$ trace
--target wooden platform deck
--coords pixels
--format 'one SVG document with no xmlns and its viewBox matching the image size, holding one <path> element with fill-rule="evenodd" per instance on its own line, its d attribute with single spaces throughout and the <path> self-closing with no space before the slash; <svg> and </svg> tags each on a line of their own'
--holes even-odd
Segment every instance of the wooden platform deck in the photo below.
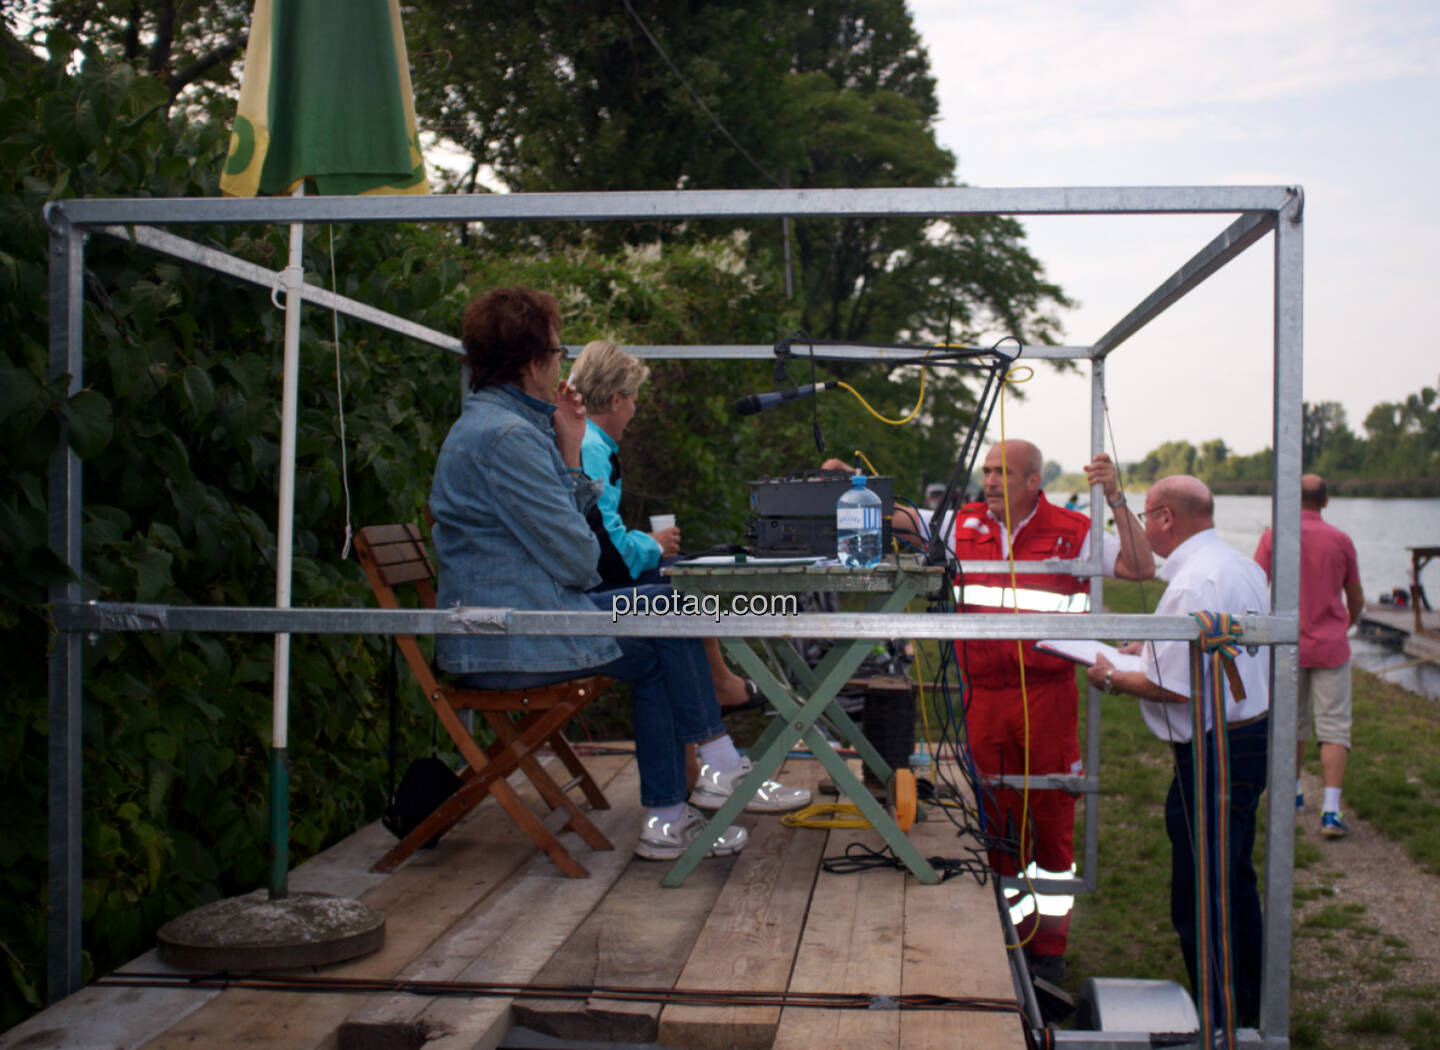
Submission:
<svg viewBox="0 0 1440 1050">
<path fill-rule="evenodd" d="M 1360 617 L 1360 627 L 1374 629 L 1404 636 L 1403 652 L 1417 662 L 1440 662 L 1440 610 L 1420 610 L 1421 630 L 1415 631 L 1415 610 L 1411 608 L 1397 608 L 1393 606 L 1367 603 Z"/>
<path fill-rule="evenodd" d="M 742 815 L 751 842 L 739 856 L 706 860 L 678 890 L 658 884 L 667 866 L 633 857 L 641 819 L 634 757 L 610 754 L 587 759 L 615 808 L 596 812 L 596 823 L 616 845 L 614 852 L 592 852 L 566 834 L 591 876 L 567 880 L 488 800 L 440 843 L 388 876 L 367 871 L 394 839 L 375 823 L 292 872 L 290 887 L 358 898 L 387 914 L 387 943 L 372 956 L 316 971 L 311 976 L 667 989 L 846 992 L 880 996 L 919 993 L 1014 1000 L 1014 990 L 992 889 L 967 876 L 929 887 L 893 868 L 846 875 L 823 873 L 819 863 L 855 840 L 879 844 L 874 832 L 788 828 L 775 816 Z M 91 986 L 0 1036 L 2 1050 L 235 1047 L 294 1048 L 298 1050 L 476 1050 L 524 1040 L 517 1025 L 578 1045 L 593 1043 L 657 1044 L 675 1050 L 733 1048 L 758 1050 L 1023 1048 L 1019 1016 L 994 1012 L 667 1004 L 586 996 L 556 1000 L 370 992 L 157 989 Z M 926 855 L 961 856 L 950 822 L 938 817 L 917 823 L 910 834 Z M 819 763 L 791 759 L 783 776 L 789 783 L 817 786 Z M 151 952 L 122 969 L 129 971 L 166 971 Z"/>
</svg>

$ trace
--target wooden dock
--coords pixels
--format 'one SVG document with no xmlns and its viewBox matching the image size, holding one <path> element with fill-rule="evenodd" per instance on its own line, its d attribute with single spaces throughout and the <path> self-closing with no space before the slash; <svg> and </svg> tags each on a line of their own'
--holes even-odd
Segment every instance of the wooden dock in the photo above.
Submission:
<svg viewBox="0 0 1440 1050">
<path fill-rule="evenodd" d="M 1430 662 L 1440 663 L 1440 611 L 1422 609 L 1419 613 L 1420 630 L 1416 630 L 1417 614 L 1415 608 L 1400 608 L 1390 605 L 1367 603 L 1359 621 L 1360 629 L 1384 634 L 1403 635 L 1403 653 L 1417 663 Z"/>
<path fill-rule="evenodd" d="M 565 986 L 575 997 L 557 999 L 364 991 L 88 987 L 0 1036 L 0 1049 L 174 1050 L 213 1046 L 339 1050 L 486 1050 L 527 1038 L 517 1025 L 564 1041 L 660 1045 L 671 1050 L 877 1048 L 1020 1050 L 1026 1043 L 1017 1013 L 905 1009 L 842 1009 L 771 1005 L 697 1005 L 583 993 L 598 985 L 609 991 L 840 992 L 869 996 L 924 995 L 1014 1000 L 1015 992 L 992 887 L 965 875 L 931 887 L 894 868 L 840 875 L 821 871 L 821 861 L 853 841 L 880 844 L 874 832 L 790 828 L 776 816 L 743 814 L 751 842 L 739 856 L 705 860 L 681 888 L 664 890 L 658 883 L 667 866 L 633 857 L 640 824 L 637 769 L 631 755 L 602 755 L 586 759 L 615 808 L 593 814 L 616 850 L 594 853 L 566 834 L 590 878 L 567 880 L 489 800 L 439 843 L 388 876 L 367 870 L 394 840 L 377 822 L 294 870 L 289 887 L 357 898 L 387 914 L 386 943 L 371 956 L 305 974 L 312 977 Z M 910 836 L 927 856 L 962 856 L 952 825 L 938 813 L 913 827 Z M 792 758 L 783 774 L 787 782 L 818 786 L 820 764 Z M 173 973 L 150 953 L 129 963 L 121 972 Z M 538 814 L 545 811 L 531 791 L 520 789 Z"/>
</svg>

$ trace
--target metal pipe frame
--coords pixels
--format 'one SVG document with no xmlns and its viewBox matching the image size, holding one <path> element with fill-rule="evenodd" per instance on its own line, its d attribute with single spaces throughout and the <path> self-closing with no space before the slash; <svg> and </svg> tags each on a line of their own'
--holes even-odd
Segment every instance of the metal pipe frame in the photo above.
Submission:
<svg viewBox="0 0 1440 1050">
<path fill-rule="evenodd" d="M 47 206 L 62 211 L 77 226 L 148 224 L 155 225 L 232 223 L 403 222 L 719 220 L 800 218 L 919 217 L 943 218 L 959 215 L 1011 215 L 1178 214 L 1278 212 L 1288 204 L 1292 190 L 1275 186 L 1190 187 L 918 188 L 636 191 L 618 192 L 332 197 L 69 199 Z"/>
<path fill-rule="evenodd" d="M 62 630 L 52 643 L 48 669 L 49 708 L 48 827 L 49 900 L 47 985 L 50 1002 L 78 989 L 82 982 L 81 896 L 82 886 L 82 758 L 81 733 L 82 635 Z M 51 223 L 49 289 L 49 372 L 52 379 L 68 374 L 67 397 L 83 389 L 83 269 L 84 233 L 66 221 Z M 73 574 L 71 581 L 50 587 L 50 600 L 55 606 L 81 600 L 82 545 L 82 466 L 68 444 L 68 425 L 62 415 L 58 441 L 48 466 L 48 534 L 51 548 L 66 562 Z"/>
<path fill-rule="evenodd" d="M 483 607 L 443 609 L 303 608 L 194 606 L 89 601 L 57 603 L 52 616 L 59 630 L 89 634 L 139 632 L 402 634 L 466 634 L 543 636 L 686 637 L 900 639 L 1036 640 L 1060 637 L 1089 638 L 1138 637 L 1171 641 L 1196 641 L 1201 633 L 1191 616 L 1154 616 L 1127 614 L 1089 614 L 1081 618 L 1072 613 L 1027 614 L 1021 618 L 1006 614 L 902 613 L 819 613 L 730 615 L 722 600 L 713 615 L 643 613 L 559 612 Z M 1245 616 L 1245 641 L 1259 645 L 1295 643 L 1299 634 L 1294 620 L 1275 616 Z M 808 589 L 824 587 L 823 578 L 817 578 Z"/>
<path fill-rule="evenodd" d="M 98 231 L 273 289 L 279 274 L 161 230 L 155 225 L 353 222 L 577 221 L 1142 214 L 1236 214 L 1234 221 L 1091 346 L 1026 346 L 1021 357 L 1056 360 L 1091 359 L 1092 453 L 1104 449 L 1104 360 L 1118 346 L 1266 233 L 1274 232 L 1274 466 L 1272 608 L 1270 616 L 1246 618 L 1246 641 L 1273 646 L 1270 784 L 1293 780 L 1298 626 L 1303 268 L 1303 194 L 1297 186 L 1228 187 L 914 188 L 895 189 L 713 191 L 215 199 L 71 199 L 45 206 L 51 237 L 50 378 L 68 374 L 72 394 L 81 388 L 83 369 L 84 236 Z M 1187 641 L 1197 634 L 1189 618 L 1101 614 L 1012 617 L 917 614 L 804 614 L 791 617 L 628 617 L 614 623 L 603 613 L 558 614 L 488 609 L 424 611 L 183 607 L 81 601 L 81 468 L 62 431 L 49 471 L 49 542 L 76 578 L 50 591 L 59 635 L 50 654 L 50 838 L 49 993 L 52 1001 L 80 988 L 81 924 L 80 646 L 85 635 L 114 631 L 232 631 L 365 634 L 498 632 L 552 634 L 879 638 L 1122 637 Z M 1265 968 L 1260 1032 L 1242 1030 L 1242 1046 L 1287 1048 L 1294 813 L 1286 792 L 1270 792 L 1265 895 Z M 308 284 L 303 298 L 443 350 L 458 352 L 455 338 Z M 685 359 L 765 359 L 774 355 L 769 346 L 625 347 L 639 357 Z M 1057 1044 L 1089 1050 L 1150 1046 L 1150 1033 L 1056 1032 Z M 1056 887 L 1097 888 L 1096 794 L 1086 777 L 1085 879 L 1056 881 Z M 1092 608 L 1099 608 L 1103 594 L 1098 553 L 1087 563 L 1017 563 L 1017 570 L 1090 576 Z M 1087 699 L 1087 764 L 1099 770 L 1100 702 L 1092 688 Z M 924 356 L 919 351 L 826 347 L 829 354 L 907 363 Z M 965 562 L 965 572 L 997 568 L 994 562 Z M 1091 545 L 1099 549 L 1097 521 Z"/>
<path fill-rule="evenodd" d="M 283 270 L 275 270 L 235 257 L 225 252 L 151 226 L 110 225 L 97 228 L 99 233 L 272 290 L 283 288 Z M 317 285 L 303 284 L 298 290 L 307 303 L 336 310 L 345 315 L 460 356 L 464 353 L 458 338 L 399 317 Z M 774 346 L 758 344 L 699 345 L 693 346 L 658 344 L 645 346 L 623 345 L 620 349 L 636 357 L 648 359 L 709 360 L 774 359 Z M 825 346 L 827 356 L 871 362 L 917 365 L 926 361 L 929 350 L 835 344 Z M 1090 359 L 1092 347 L 1025 344 L 1018 348 L 1020 356 L 1032 359 L 1053 360 Z M 577 354 L 583 347 L 572 344 L 568 348 Z"/>
</svg>

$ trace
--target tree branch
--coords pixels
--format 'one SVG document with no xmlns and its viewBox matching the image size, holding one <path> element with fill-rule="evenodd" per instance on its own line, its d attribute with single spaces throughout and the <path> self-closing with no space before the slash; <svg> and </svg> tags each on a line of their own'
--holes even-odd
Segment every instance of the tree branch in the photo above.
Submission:
<svg viewBox="0 0 1440 1050">
<path fill-rule="evenodd" d="M 172 101 L 183 89 L 219 64 L 229 61 L 247 42 L 249 34 L 242 34 L 239 38 L 216 49 L 186 66 L 172 77 L 170 83 L 170 97 Z"/>
<path fill-rule="evenodd" d="M 152 74 L 162 74 L 170 64 L 176 14 L 174 0 L 164 0 L 156 20 L 156 37 L 149 54 L 147 67 Z"/>
<path fill-rule="evenodd" d="M 139 0 L 133 0 L 130 10 L 124 36 L 124 54 L 127 61 L 132 61 L 138 56 L 140 48 L 139 37 L 142 10 Z"/>
</svg>

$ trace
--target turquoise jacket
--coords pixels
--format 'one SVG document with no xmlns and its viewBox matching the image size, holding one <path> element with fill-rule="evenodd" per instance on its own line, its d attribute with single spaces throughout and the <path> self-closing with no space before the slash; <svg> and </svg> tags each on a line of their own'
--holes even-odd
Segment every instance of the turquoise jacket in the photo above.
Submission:
<svg viewBox="0 0 1440 1050">
<path fill-rule="evenodd" d="M 605 530 L 630 572 L 632 579 L 658 566 L 661 559 L 661 546 L 648 532 L 627 529 L 620 515 L 622 487 L 618 462 L 618 444 L 592 420 L 588 420 L 581 452 L 583 467 L 587 475 L 603 486 L 597 499 Z"/>
</svg>

